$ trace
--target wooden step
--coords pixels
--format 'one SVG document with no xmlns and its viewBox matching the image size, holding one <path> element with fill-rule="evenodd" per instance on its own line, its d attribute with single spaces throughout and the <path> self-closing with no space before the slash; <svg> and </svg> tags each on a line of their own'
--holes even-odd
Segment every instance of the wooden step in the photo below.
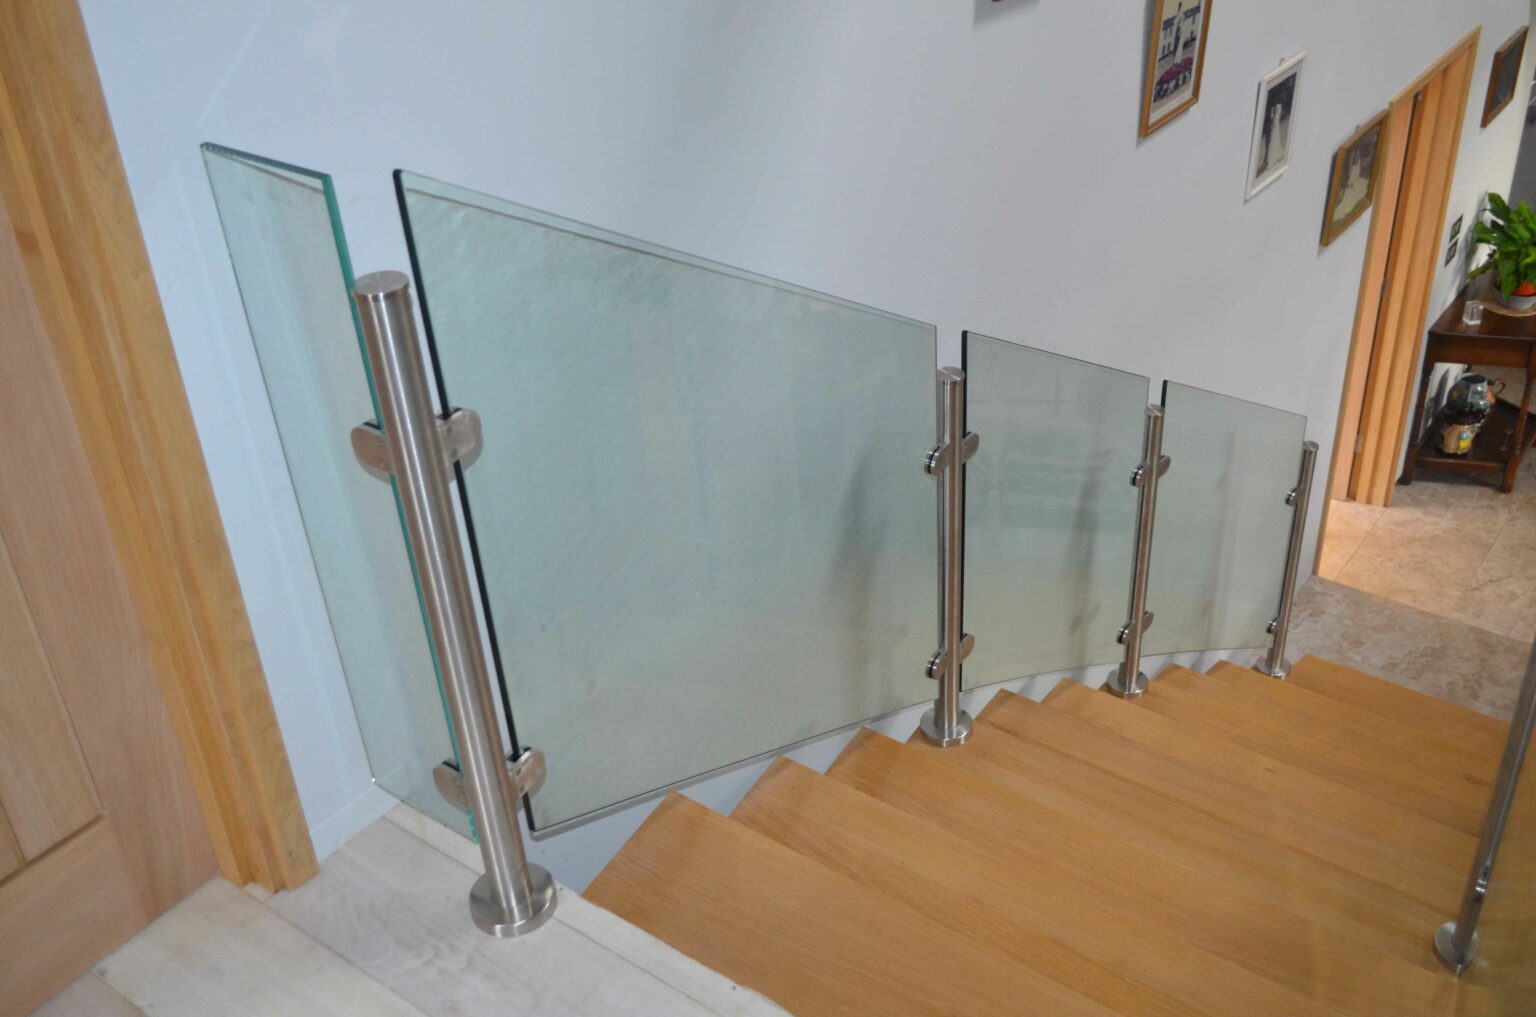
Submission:
<svg viewBox="0 0 1536 1017">
<path fill-rule="evenodd" d="M 1363 708 L 1461 744 L 1490 758 L 1500 758 L 1508 734 L 1508 723 L 1404 687 L 1378 677 L 1318 657 L 1304 656 L 1293 665 L 1286 683 Z"/>
<path fill-rule="evenodd" d="M 1163 933 L 1199 947 L 1301 993 L 1354 1013 L 1443 1014 L 1455 992 L 1455 980 L 1426 957 L 1417 965 L 1389 955 L 1339 931 L 1323 916 L 1295 914 L 1248 887 L 1232 887 L 1195 869 L 1170 860 L 1132 841 L 1104 835 L 1075 817 L 1046 808 L 944 761 L 941 755 L 901 744 L 867 730 L 858 733 L 827 775 L 919 818 L 942 826 L 1025 867 L 1069 859 L 1078 866 L 1074 886 L 1083 895 L 1162 929 Z"/>
<path fill-rule="evenodd" d="M 1082 883 L 1039 879 L 949 833 L 789 760 L 777 758 L 730 815 L 736 821 L 925 914 L 954 936 L 995 946 L 1118 1014 L 1190 1014 L 1189 995 L 1228 1009 L 1200 1009 L 1213 1017 L 1240 1009 L 1316 1006 L 1300 996 L 1243 972 L 1218 992 L 1203 989 L 1203 975 L 1222 960 L 1192 948 L 1153 954 L 1134 942 L 1135 931 L 1085 893 Z M 1140 936 L 1156 936 L 1141 928 Z"/>
<path fill-rule="evenodd" d="M 1351 739 L 1347 732 L 1330 731 L 1314 732 L 1295 724 L 1283 725 L 1271 711 L 1223 694 L 1218 684 L 1183 668 L 1168 667 L 1152 682 L 1147 694 L 1134 704 L 1178 721 L 1185 729 L 1194 729 L 1358 789 L 1474 836 L 1481 830 L 1487 795 L 1462 786 L 1455 778 L 1440 777 L 1415 766 L 1410 758 L 1402 758 Z M 1211 757 L 1213 764 L 1219 764 L 1220 755 Z"/>
<path fill-rule="evenodd" d="M 1075 683 L 1052 701 L 1049 708 L 1094 723 L 1123 738 L 1202 771 L 1250 788 L 1258 797 L 1293 804 L 1344 825 L 1421 853 L 1452 869 L 1468 867 L 1476 849 L 1477 837 L 1384 800 L 1349 784 L 1279 760 L 1231 740 L 1151 711 L 1141 700 L 1128 701 Z"/>
<path fill-rule="evenodd" d="M 1012 854 L 1002 854 L 913 816 L 799 765 L 782 759 L 775 761 L 733 813 L 737 821 L 884 894 L 925 912 L 960 936 L 995 945 L 1047 972 L 1060 982 L 1124 1015 L 1324 1014 L 1334 1009 L 1191 945 L 1164 935 L 1162 930 L 1100 900 L 1073 859 L 1052 859 L 1043 865 L 1022 865 Z"/>
<path fill-rule="evenodd" d="M 1437 926 L 1459 901 L 1454 893 L 1429 905 L 1415 899 L 1396 884 L 1370 881 L 1303 851 L 1230 822 L 1217 814 L 1192 807 L 1158 789 L 1135 785 L 1117 775 L 1014 734 L 982 717 L 970 742 L 944 750 L 930 749 L 917 735 L 910 744 L 926 751 L 942 751 L 944 760 L 1045 807 L 1073 815 L 1106 834 L 1131 841 L 1230 884 L 1248 888 L 1302 915 L 1328 915 L 1328 924 L 1397 957 L 1416 963 L 1427 958 L 1424 930 Z M 1380 873 L 1391 881 L 1396 873 Z"/>
<path fill-rule="evenodd" d="M 669 794 L 583 895 L 742 985 L 755 989 L 796 1014 L 984 1014 L 1019 1013 L 1106 1015 L 1113 1013 L 989 946 L 962 939 L 924 915 L 688 799 Z"/>
<path fill-rule="evenodd" d="M 1212 667 L 1205 677 L 1181 668 L 1178 673 L 1181 680 L 1189 680 L 1216 687 L 1273 713 L 1282 727 L 1294 722 L 1304 724 L 1311 730 L 1347 731 L 1352 737 L 1372 745 L 1401 760 L 1405 755 L 1420 767 L 1457 780 L 1476 789 L 1477 796 L 1486 802 L 1502 753 L 1502 743 L 1490 751 L 1458 743 L 1441 732 L 1429 732 L 1362 707 L 1322 695 L 1305 688 L 1223 661 Z"/>
</svg>

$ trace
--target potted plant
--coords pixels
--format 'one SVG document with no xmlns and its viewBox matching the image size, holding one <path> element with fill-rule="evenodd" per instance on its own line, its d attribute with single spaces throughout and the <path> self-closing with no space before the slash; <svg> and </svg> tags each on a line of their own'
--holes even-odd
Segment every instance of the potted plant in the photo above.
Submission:
<svg viewBox="0 0 1536 1017">
<path fill-rule="evenodd" d="M 1529 310 L 1536 306 L 1536 213 L 1526 201 L 1512 209 L 1501 195 L 1489 193 L 1489 222 L 1475 222 L 1474 235 L 1477 241 L 1490 247 L 1487 259 L 1470 273 L 1474 277 L 1490 271 L 1496 272 L 1497 286 L 1503 305 L 1516 310 Z"/>
</svg>

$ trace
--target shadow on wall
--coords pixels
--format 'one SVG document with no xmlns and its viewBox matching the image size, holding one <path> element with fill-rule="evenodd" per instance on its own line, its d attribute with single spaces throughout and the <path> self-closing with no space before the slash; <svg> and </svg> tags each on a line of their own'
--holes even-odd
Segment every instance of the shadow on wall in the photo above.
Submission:
<svg viewBox="0 0 1536 1017">
<path fill-rule="evenodd" d="M 1033 9 L 1038 5 L 1039 0 L 974 0 L 975 11 L 973 20 L 973 24 L 978 26 L 989 19 L 1004 14 Z"/>
</svg>

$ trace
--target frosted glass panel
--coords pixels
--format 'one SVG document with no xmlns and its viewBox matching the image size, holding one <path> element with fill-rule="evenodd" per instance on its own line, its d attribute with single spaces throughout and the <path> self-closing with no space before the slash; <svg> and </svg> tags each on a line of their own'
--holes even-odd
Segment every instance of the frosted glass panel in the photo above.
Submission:
<svg viewBox="0 0 1536 1017">
<path fill-rule="evenodd" d="M 977 640 L 964 672 L 967 686 L 1115 661 L 1123 654 L 1115 636 L 1127 617 L 1138 493 L 1129 480 L 1140 459 L 1149 379 L 967 332 L 963 339 L 967 386 L 967 427 L 981 436 L 978 451 L 966 468 L 966 628 Z"/>
<path fill-rule="evenodd" d="M 325 604 L 375 779 L 393 794 L 467 834 L 466 814 L 443 801 L 433 786 L 431 770 L 454 754 L 391 484 L 366 474 L 353 458 L 348 434 L 354 425 L 376 416 L 350 297 L 351 271 L 328 176 L 205 144 L 205 162 Z"/>
<path fill-rule="evenodd" d="M 403 172 L 397 179 L 446 403 L 479 411 L 485 443 L 464 484 L 517 740 L 548 754 L 548 780 L 532 800 L 534 823 L 543 829 L 741 760 L 931 698 L 934 687 L 922 671 L 937 642 L 935 487 L 920 465 L 934 442 L 934 327 L 729 269 Z"/>
<path fill-rule="evenodd" d="M 1306 422 L 1303 416 L 1171 382 L 1164 387 L 1165 422 L 1163 450 L 1173 464 L 1159 483 L 1148 602 L 1156 621 L 1142 642 L 1144 654 L 1263 646 L 1268 642 L 1266 628 L 1277 612 L 1293 512 L 1284 499 L 1298 480 Z"/>
</svg>

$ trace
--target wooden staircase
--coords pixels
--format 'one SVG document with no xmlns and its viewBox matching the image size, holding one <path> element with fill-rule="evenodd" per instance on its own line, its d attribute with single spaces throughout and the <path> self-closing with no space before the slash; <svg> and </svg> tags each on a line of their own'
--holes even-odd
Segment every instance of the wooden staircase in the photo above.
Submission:
<svg viewBox="0 0 1536 1017">
<path fill-rule="evenodd" d="M 774 762 L 729 818 L 671 794 L 588 889 L 586 897 L 795 1013 L 1358 1015 L 1439 1015 L 1454 1012 L 1458 983 L 1433 957 L 1431 931 L 1455 913 L 1508 729 L 1499 722 L 1326 661 L 1305 657 L 1283 683 L 1223 662 L 1204 675 L 1176 666 L 1165 669 L 1142 700 L 1126 701 L 1064 681 L 1042 704 L 1000 691 L 979 716 L 970 742 L 944 751 L 861 730 L 825 776 L 782 758 Z"/>
</svg>

